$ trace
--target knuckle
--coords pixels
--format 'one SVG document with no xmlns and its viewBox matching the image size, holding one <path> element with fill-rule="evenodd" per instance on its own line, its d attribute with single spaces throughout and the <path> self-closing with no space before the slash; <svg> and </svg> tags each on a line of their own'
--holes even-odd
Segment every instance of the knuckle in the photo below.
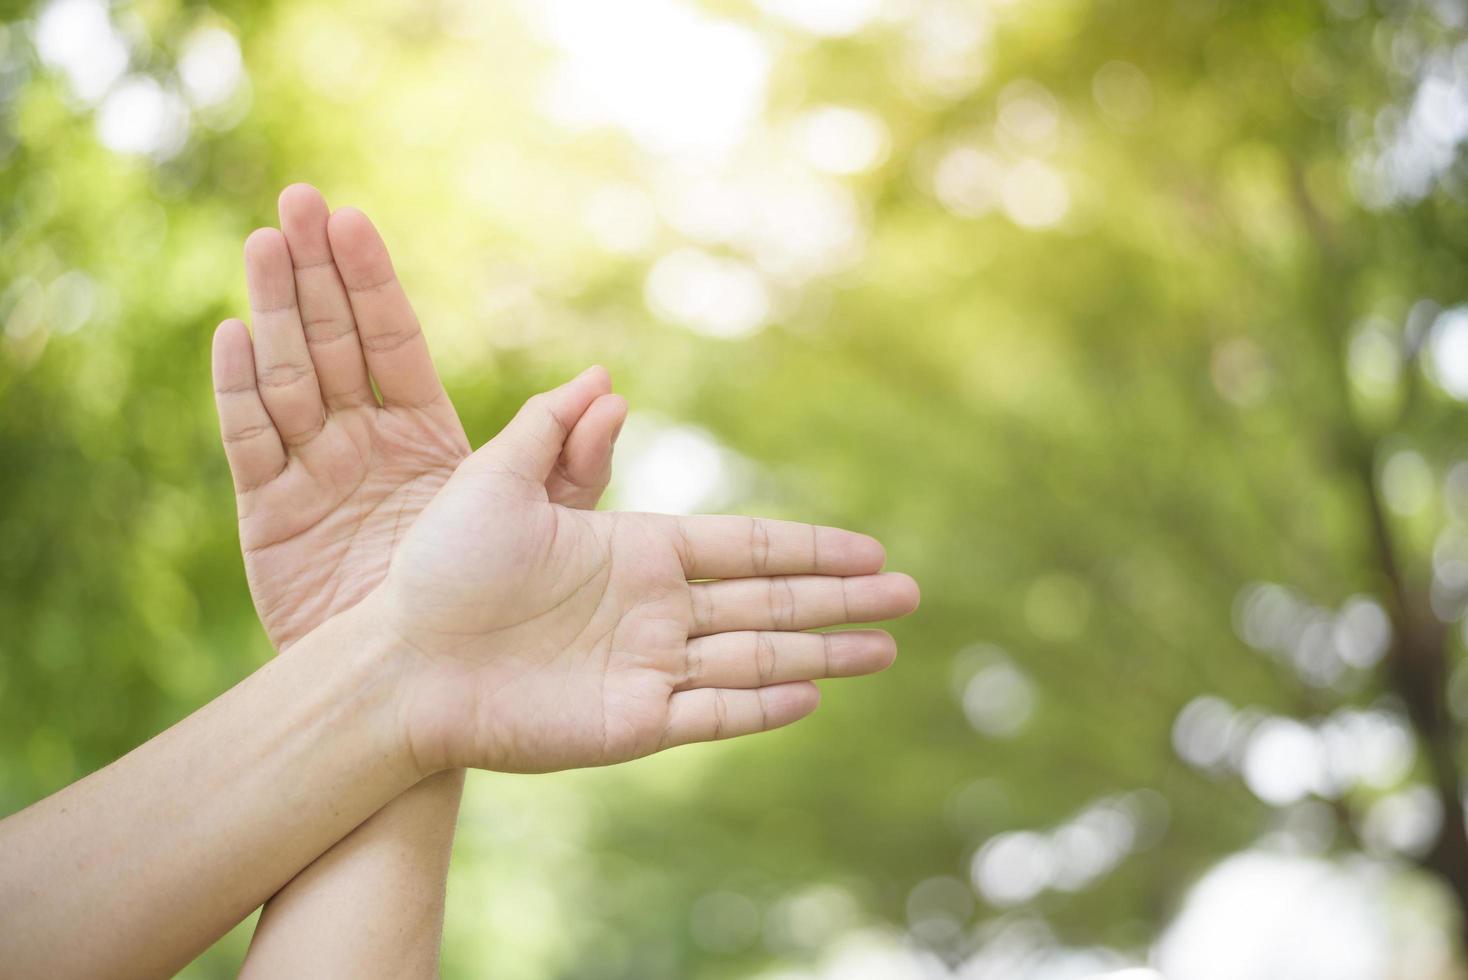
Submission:
<svg viewBox="0 0 1468 980">
<path fill-rule="evenodd" d="M 329 315 L 324 315 L 319 317 L 303 319 L 303 325 L 308 345 L 315 346 L 325 346 L 356 334 L 355 324 L 345 318 Z"/>
<path fill-rule="evenodd" d="M 252 395 L 257 393 L 257 386 L 253 381 L 248 383 L 216 384 L 215 389 L 216 395 L 221 396 Z"/>
<path fill-rule="evenodd" d="M 281 388 L 288 387 L 305 379 L 311 374 L 310 369 L 306 366 L 301 364 L 288 362 L 278 362 L 266 366 L 258 375 L 258 384 L 264 388 Z"/>
<path fill-rule="evenodd" d="M 361 344 L 366 351 L 376 354 L 386 354 L 391 353 L 418 339 L 421 334 L 421 329 L 415 324 L 409 327 L 393 329 L 368 335 L 361 335 Z"/>
<path fill-rule="evenodd" d="M 772 578 L 767 592 L 770 618 L 776 629 L 790 629 L 796 620 L 796 599 L 793 588 L 788 579 L 782 578 Z"/>
<path fill-rule="evenodd" d="M 755 659 L 758 679 L 761 685 L 772 683 L 776 675 L 777 650 L 772 636 L 763 632 L 756 632 L 755 637 Z"/>
<path fill-rule="evenodd" d="M 761 519 L 753 518 L 750 523 L 749 542 L 753 568 L 757 575 L 767 575 L 770 565 L 770 538 L 768 524 Z"/>
<path fill-rule="evenodd" d="M 243 426 L 233 429 L 222 436 L 222 441 L 226 444 L 242 443 L 266 434 L 274 430 L 274 426 L 270 424 L 256 424 Z"/>
<path fill-rule="evenodd" d="M 687 648 L 687 657 L 684 671 L 683 684 L 695 684 L 703 675 L 704 671 L 703 655 L 699 644 L 690 644 Z"/>
<path fill-rule="evenodd" d="M 676 518 L 673 525 L 684 568 L 692 568 L 696 566 L 693 542 L 688 533 L 686 523 L 680 518 Z"/>
<path fill-rule="evenodd" d="M 728 720 L 728 704 L 727 697 L 723 691 L 715 689 L 713 697 L 714 739 L 724 738 L 726 733 Z"/>
<path fill-rule="evenodd" d="M 713 624 L 715 612 L 714 598 L 708 588 L 695 588 L 691 590 L 693 611 L 693 618 L 695 625 L 701 628 L 707 628 Z"/>
<path fill-rule="evenodd" d="M 325 415 L 320 415 L 307 427 L 282 437 L 293 448 L 298 449 L 313 441 L 325 430 L 326 420 Z"/>
</svg>

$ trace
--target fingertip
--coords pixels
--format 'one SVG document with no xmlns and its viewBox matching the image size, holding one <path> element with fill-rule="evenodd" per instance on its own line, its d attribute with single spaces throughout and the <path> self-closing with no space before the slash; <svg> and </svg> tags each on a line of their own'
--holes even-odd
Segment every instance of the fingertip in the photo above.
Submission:
<svg viewBox="0 0 1468 980">
<path fill-rule="evenodd" d="M 281 192 L 278 203 L 280 226 L 288 245 L 293 265 L 298 273 L 304 269 L 326 265 L 333 259 L 326 229 L 330 213 L 325 200 L 316 188 L 308 184 L 298 183 L 290 186 Z M 339 297 L 332 297 L 331 305 L 339 305 L 341 301 Z"/>
<path fill-rule="evenodd" d="M 606 431 L 611 430 L 605 415 L 611 404 L 602 404 L 609 396 L 609 378 L 604 369 L 593 367 L 585 370 L 572 379 L 548 391 L 532 396 L 531 402 L 538 401 L 546 406 L 569 431 L 578 428 L 590 418 L 590 422 L 598 426 L 606 425 Z"/>
<path fill-rule="evenodd" d="M 626 400 L 619 395 L 607 393 L 595 397 L 587 405 L 577 423 L 600 431 L 603 436 L 610 438 L 612 431 L 624 422 L 628 409 Z"/>
<path fill-rule="evenodd" d="M 885 547 L 877 538 L 864 534 L 857 534 L 853 543 L 853 550 L 861 563 L 875 571 L 880 570 L 886 564 L 886 554 Z"/>
<path fill-rule="evenodd" d="M 241 362 L 253 365 L 252 344 L 248 329 L 243 321 L 237 318 L 227 318 L 218 325 L 213 335 L 211 350 L 213 370 L 217 380 L 235 373 Z"/>
<path fill-rule="evenodd" d="M 629 413 L 629 404 L 623 396 L 615 394 L 607 394 L 597 400 L 606 403 L 606 410 L 610 419 L 616 419 L 609 438 L 609 443 L 615 443 L 621 432 Z"/>
<path fill-rule="evenodd" d="M 792 723 L 810 715 L 818 708 L 821 700 L 820 690 L 812 681 L 797 681 L 768 686 L 760 689 L 759 694 L 763 702 L 764 718 L 767 729 L 778 728 Z"/>
<path fill-rule="evenodd" d="M 608 439 L 609 449 L 614 449 L 617 442 L 624 428 L 628 415 L 629 410 L 626 401 L 622 399 L 617 415 L 617 420 Z"/>
<path fill-rule="evenodd" d="M 247 289 L 252 315 L 278 311 L 296 304 L 295 282 L 292 257 L 285 237 L 279 229 L 267 227 L 255 230 L 247 238 L 243 250 Z"/>
<path fill-rule="evenodd" d="M 243 253 L 247 283 L 250 294 L 252 310 L 277 307 L 289 301 L 284 292 L 288 289 L 293 293 L 294 287 L 290 254 L 284 235 L 279 229 L 267 227 L 257 229 L 248 236 L 244 244 Z"/>
<path fill-rule="evenodd" d="M 890 632 L 883 632 L 887 640 L 878 651 L 878 659 L 876 659 L 876 669 L 872 673 L 879 673 L 897 663 L 897 641 Z"/>
<path fill-rule="evenodd" d="M 612 387 L 610 375 L 606 368 L 599 364 L 595 364 L 585 369 L 572 380 L 571 385 L 587 385 L 590 389 L 603 393 L 609 393 Z"/>
<path fill-rule="evenodd" d="M 565 474 L 576 487 L 576 495 L 569 505 L 592 507 L 609 480 L 615 439 L 625 421 L 627 408 L 625 400 L 614 394 L 604 394 L 594 399 L 574 422 L 564 447 L 561 459 Z"/>
<path fill-rule="evenodd" d="M 887 574 L 890 579 L 890 587 L 893 591 L 894 599 L 901 611 L 897 615 L 908 615 L 915 611 L 920 606 L 921 598 L 921 591 L 915 579 L 905 573 L 896 572 Z"/>
<path fill-rule="evenodd" d="M 238 318 L 231 317 L 224 320 L 216 327 L 213 336 L 214 345 L 217 350 L 222 345 L 235 341 L 241 334 L 248 340 L 248 329 L 243 321 Z"/>
<path fill-rule="evenodd" d="M 324 198 L 318 189 L 308 183 L 294 183 L 282 190 L 278 198 L 277 205 L 281 227 L 288 240 L 299 238 L 302 231 L 311 228 L 321 228 L 330 214 Z M 312 262 L 321 260 L 313 258 Z"/>
<path fill-rule="evenodd" d="M 391 275 L 391 262 L 381 237 L 374 225 L 365 213 L 355 207 L 343 207 L 331 212 L 327 218 L 327 236 L 330 249 L 349 286 Z"/>
<path fill-rule="evenodd" d="M 311 206 L 319 202 L 324 202 L 324 197 L 316 187 L 306 182 L 295 182 L 285 187 L 278 196 L 278 208 L 283 212 L 294 208 Z"/>
<path fill-rule="evenodd" d="M 885 647 L 882 651 L 876 667 L 873 673 L 880 673 L 886 671 L 894 665 L 898 654 L 898 648 L 894 639 L 890 644 Z"/>
<path fill-rule="evenodd" d="M 812 681 L 801 681 L 792 685 L 796 690 L 792 691 L 790 697 L 795 706 L 800 709 L 799 717 L 804 717 L 814 712 L 820 705 L 822 698 L 821 689 Z"/>
<path fill-rule="evenodd" d="M 356 207 L 344 206 L 338 208 L 331 212 L 328 218 L 328 233 L 333 236 L 334 242 L 337 235 L 348 235 L 366 230 L 373 229 L 372 223 L 365 213 Z"/>
<path fill-rule="evenodd" d="M 884 630 L 869 630 L 871 644 L 870 673 L 878 673 L 884 671 L 892 666 L 896 659 L 898 650 L 895 638 L 888 632 Z"/>
<path fill-rule="evenodd" d="M 284 246 L 285 242 L 283 234 L 279 229 L 268 227 L 261 227 L 252 231 L 245 241 L 243 251 L 247 261 L 267 258 L 276 250 Z"/>
<path fill-rule="evenodd" d="M 827 527 L 817 529 L 818 560 L 821 568 L 830 574 L 851 575 L 874 574 L 880 571 L 886 562 L 885 547 L 875 538 L 862 533 Z"/>
<path fill-rule="evenodd" d="M 851 677 L 877 673 L 886 670 L 895 660 L 897 651 L 895 639 L 886 630 L 873 629 L 845 630 L 824 634 L 828 637 L 829 677 Z"/>
<path fill-rule="evenodd" d="M 289 242 L 293 243 L 302 236 L 302 232 L 312 232 L 311 238 L 324 237 L 326 224 L 330 213 L 326 202 L 319 190 L 310 184 L 298 183 L 291 185 L 282 191 L 278 199 L 278 212 L 282 231 Z"/>
</svg>

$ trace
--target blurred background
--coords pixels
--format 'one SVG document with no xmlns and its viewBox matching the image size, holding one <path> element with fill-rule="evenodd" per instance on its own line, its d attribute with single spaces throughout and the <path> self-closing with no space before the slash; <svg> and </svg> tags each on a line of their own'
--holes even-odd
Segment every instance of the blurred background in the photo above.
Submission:
<svg viewBox="0 0 1468 980">
<path fill-rule="evenodd" d="M 633 404 L 609 504 L 629 509 L 760 512 L 869 530 L 924 587 L 923 610 L 895 628 L 903 654 L 889 674 L 830 686 L 821 711 L 794 729 L 604 770 L 525 778 L 471 773 L 450 883 L 444 966 L 448 977 L 1129 980 L 1461 978 L 1468 889 L 1462 722 L 1468 718 L 1468 410 L 1468 10 L 1462 0 L 626 0 L 50 1 L 0 6 L 0 812 L 11 812 L 108 762 L 236 682 L 271 655 L 246 592 L 207 372 L 212 326 L 245 310 L 239 246 L 291 180 L 371 213 L 382 227 L 473 440 L 488 439 L 527 394 L 601 361 Z M 190 977 L 233 976 L 249 936 L 248 922 L 190 968 Z"/>
</svg>

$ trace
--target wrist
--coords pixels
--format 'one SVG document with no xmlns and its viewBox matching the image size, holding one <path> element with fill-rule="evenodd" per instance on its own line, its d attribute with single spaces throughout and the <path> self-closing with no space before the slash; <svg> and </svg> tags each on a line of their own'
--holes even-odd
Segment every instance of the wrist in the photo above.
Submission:
<svg viewBox="0 0 1468 980">
<path fill-rule="evenodd" d="M 351 628 L 391 677 L 397 739 L 418 781 L 445 770 L 463 769 L 469 764 L 465 749 L 465 733 L 472 730 L 473 698 L 469 695 L 470 683 L 457 668 L 465 665 L 433 655 L 399 590 L 393 588 L 391 580 L 383 582 L 354 609 Z"/>
<path fill-rule="evenodd" d="M 303 656 L 331 658 L 333 682 L 338 685 L 337 700 L 344 719 L 361 728 L 361 733 L 384 766 L 411 785 L 438 769 L 426 767 L 416 751 L 406 718 L 412 677 L 416 669 L 415 656 L 391 626 L 376 592 L 357 605 L 334 616 L 292 647 L 291 653 L 300 652 Z"/>
</svg>

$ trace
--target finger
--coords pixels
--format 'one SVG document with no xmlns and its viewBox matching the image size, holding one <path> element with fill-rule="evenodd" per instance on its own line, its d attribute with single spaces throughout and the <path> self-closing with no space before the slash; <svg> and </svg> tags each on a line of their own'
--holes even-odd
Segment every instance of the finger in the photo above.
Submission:
<svg viewBox="0 0 1468 980">
<path fill-rule="evenodd" d="M 278 205 L 281 228 L 289 247 L 302 326 L 324 402 L 330 410 L 376 404 L 347 293 L 336 268 L 327 235 L 328 209 L 323 196 L 309 184 L 292 184 L 280 194 Z"/>
<path fill-rule="evenodd" d="M 474 458 L 482 463 L 488 461 L 507 467 L 536 484 L 545 484 L 565 448 L 573 428 L 596 399 L 610 391 L 610 379 L 604 368 L 593 366 L 559 387 L 531 397 L 500 433 L 476 453 Z"/>
<path fill-rule="evenodd" d="M 745 690 L 705 688 L 674 693 L 670 699 L 668 722 L 660 748 L 665 748 L 695 742 L 718 740 L 770 730 L 789 724 L 812 713 L 819 706 L 820 694 L 815 685 L 808 682 L 797 682 Z"/>
<path fill-rule="evenodd" d="M 687 672 L 678 689 L 717 688 L 755 688 L 794 681 L 857 676 L 879 672 L 893 663 L 897 647 L 891 635 L 881 630 L 854 630 L 838 632 L 818 633 L 755 631 L 729 632 L 694 638 L 687 645 Z"/>
<path fill-rule="evenodd" d="M 396 275 L 387 248 L 367 216 L 355 208 L 342 208 L 331 214 L 327 226 L 329 243 L 348 296 L 368 368 L 386 407 L 428 408 L 448 401 L 432 361 L 417 318 Z"/>
<path fill-rule="evenodd" d="M 282 471 L 286 464 L 286 454 L 274 425 L 261 399 L 256 382 L 254 356 L 248 329 L 238 318 L 222 322 L 214 334 L 212 354 L 212 373 L 222 441 L 237 492 L 242 494 L 270 481 Z"/>
<path fill-rule="evenodd" d="M 324 410 L 315 373 L 306 345 L 297 305 L 291 259 L 285 238 L 277 229 L 261 228 L 250 235 L 245 244 L 244 257 L 252 317 L 256 375 L 261 398 L 287 448 L 303 446 L 324 428 Z"/>
<path fill-rule="evenodd" d="M 551 502 L 579 509 L 594 509 L 610 481 L 614 443 L 627 416 L 627 403 L 620 395 L 606 394 L 597 398 L 574 424 L 560 456 L 547 482 L 547 492 Z"/>
<path fill-rule="evenodd" d="M 885 560 L 885 552 L 879 541 L 866 535 L 835 528 L 758 518 L 722 516 L 671 517 L 668 521 L 688 579 L 732 578 L 806 574 L 823 575 L 858 575 L 879 572 Z"/>
<path fill-rule="evenodd" d="M 795 631 L 850 623 L 879 621 L 907 615 L 918 606 L 919 594 L 916 583 L 906 574 L 890 573 L 848 577 L 824 576 L 780 576 L 768 578 L 729 579 L 690 585 L 694 636 L 734 631 L 757 630 Z"/>
</svg>

